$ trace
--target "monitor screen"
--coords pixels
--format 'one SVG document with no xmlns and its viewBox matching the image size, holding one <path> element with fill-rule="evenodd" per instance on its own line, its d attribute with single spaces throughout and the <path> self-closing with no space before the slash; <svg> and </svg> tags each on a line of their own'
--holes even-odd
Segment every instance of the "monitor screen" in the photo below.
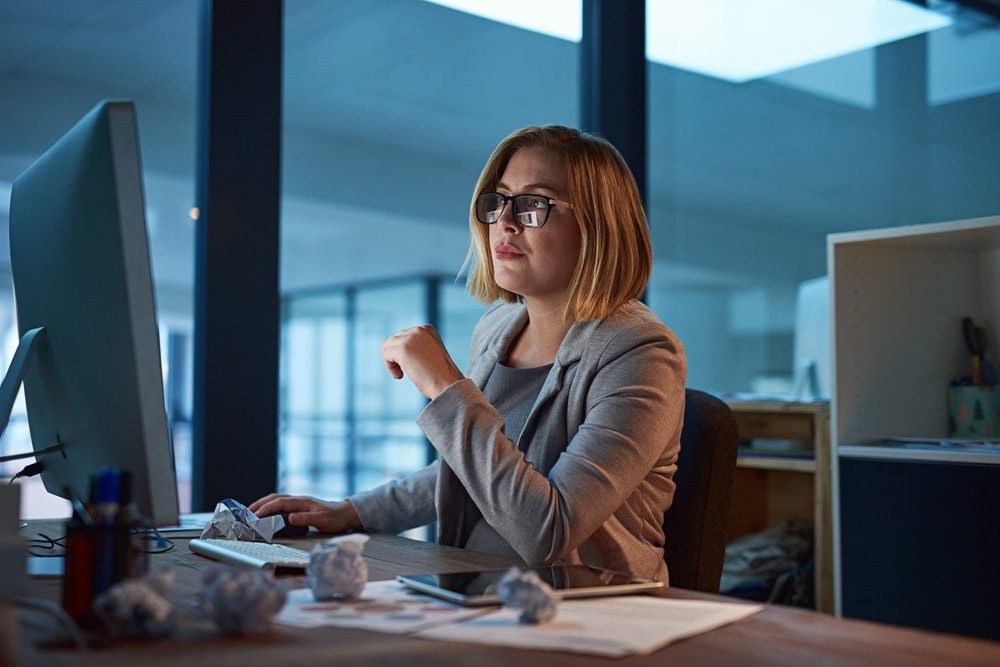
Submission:
<svg viewBox="0 0 1000 667">
<path fill-rule="evenodd" d="M 176 479 L 164 401 L 160 352 L 149 250 L 135 108 L 131 102 L 105 102 L 98 105 L 18 178 L 12 186 L 10 210 L 10 252 L 19 334 L 44 326 L 46 335 L 36 346 L 24 382 L 30 434 L 35 452 L 61 442 L 64 451 L 43 456 L 45 489 L 60 496 L 87 499 L 91 476 L 107 466 L 131 473 L 132 495 L 140 514 L 156 525 L 176 524 L 178 517 Z"/>
</svg>

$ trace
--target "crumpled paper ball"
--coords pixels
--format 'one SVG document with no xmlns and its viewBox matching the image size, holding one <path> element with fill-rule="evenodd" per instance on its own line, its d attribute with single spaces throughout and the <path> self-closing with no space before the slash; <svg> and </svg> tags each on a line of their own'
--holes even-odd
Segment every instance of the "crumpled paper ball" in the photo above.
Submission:
<svg viewBox="0 0 1000 667">
<path fill-rule="evenodd" d="M 512 567 L 503 577 L 500 581 L 497 590 L 499 598 L 507 608 L 521 610 L 519 621 L 526 624 L 533 624 L 545 622 L 553 618 L 557 611 L 559 599 L 549 585 L 539 579 L 535 572 L 522 572 L 518 567 Z"/>
<path fill-rule="evenodd" d="M 205 588 L 201 595 L 201 610 L 223 630 L 229 634 L 248 635 L 263 632 L 270 628 L 274 617 L 285 604 L 287 593 L 285 586 L 277 582 L 269 571 L 220 567 L 209 570 L 204 577 Z"/>
<path fill-rule="evenodd" d="M 333 538 L 313 549 L 307 569 L 308 582 L 316 601 L 324 601 L 338 599 L 356 599 L 360 597 L 368 580 L 368 572 L 367 565 L 362 556 L 363 548 L 369 537 L 363 534 L 350 534 Z"/>
<path fill-rule="evenodd" d="M 260 518 L 243 504 L 233 499 L 225 499 L 217 504 L 212 517 L 199 536 L 203 539 L 211 538 L 232 540 L 272 542 L 274 534 L 285 526 L 285 520 L 279 515 Z"/>
<path fill-rule="evenodd" d="M 162 570 L 150 573 L 140 578 L 127 579 L 114 585 L 95 599 L 93 607 L 111 634 L 134 637 L 155 638 L 165 637 L 173 632 L 177 623 L 176 608 L 168 598 L 174 582 L 175 574 L 172 570 Z"/>
</svg>

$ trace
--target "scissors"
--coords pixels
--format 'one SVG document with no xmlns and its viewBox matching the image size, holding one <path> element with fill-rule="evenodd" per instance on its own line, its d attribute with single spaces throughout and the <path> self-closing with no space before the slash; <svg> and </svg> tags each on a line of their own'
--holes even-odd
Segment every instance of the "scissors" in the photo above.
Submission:
<svg viewBox="0 0 1000 667">
<path fill-rule="evenodd" d="M 965 317 L 962 321 L 963 333 L 966 344 L 972 356 L 972 368 L 969 380 L 975 385 L 989 385 L 996 384 L 997 380 L 996 369 L 989 361 L 984 358 L 984 353 L 987 343 L 986 335 L 983 329 L 975 324 L 971 317 Z"/>
</svg>

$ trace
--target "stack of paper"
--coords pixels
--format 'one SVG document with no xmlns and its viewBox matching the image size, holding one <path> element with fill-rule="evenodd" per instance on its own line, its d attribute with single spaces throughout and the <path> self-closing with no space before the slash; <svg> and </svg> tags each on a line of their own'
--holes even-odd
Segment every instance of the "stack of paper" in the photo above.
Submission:
<svg viewBox="0 0 1000 667">
<path fill-rule="evenodd" d="M 555 620 L 537 625 L 525 625 L 518 622 L 519 612 L 500 608 L 464 608 L 414 592 L 394 580 L 368 583 L 361 601 L 316 603 L 308 589 L 293 591 L 276 621 L 290 626 L 311 628 L 325 626 L 347 627 L 445 640 L 536 649 L 558 650 L 612 656 L 651 652 L 674 641 L 706 632 L 752 615 L 764 607 L 752 604 L 679 600 L 640 595 L 561 601 Z"/>
</svg>

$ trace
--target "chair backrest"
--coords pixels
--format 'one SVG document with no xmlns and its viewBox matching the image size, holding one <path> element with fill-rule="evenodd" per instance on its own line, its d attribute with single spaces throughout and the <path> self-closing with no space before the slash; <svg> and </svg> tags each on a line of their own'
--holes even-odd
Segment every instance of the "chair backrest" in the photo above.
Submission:
<svg viewBox="0 0 1000 667">
<path fill-rule="evenodd" d="M 724 560 L 738 443 L 737 422 L 730 408 L 721 400 L 698 390 L 686 389 L 685 406 L 678 470 L 674 477 L 676 488 L 672 505 L 665 515 L 665 557 L 671 586 L 706 592 L 718 593 Z"/>
</svg>

